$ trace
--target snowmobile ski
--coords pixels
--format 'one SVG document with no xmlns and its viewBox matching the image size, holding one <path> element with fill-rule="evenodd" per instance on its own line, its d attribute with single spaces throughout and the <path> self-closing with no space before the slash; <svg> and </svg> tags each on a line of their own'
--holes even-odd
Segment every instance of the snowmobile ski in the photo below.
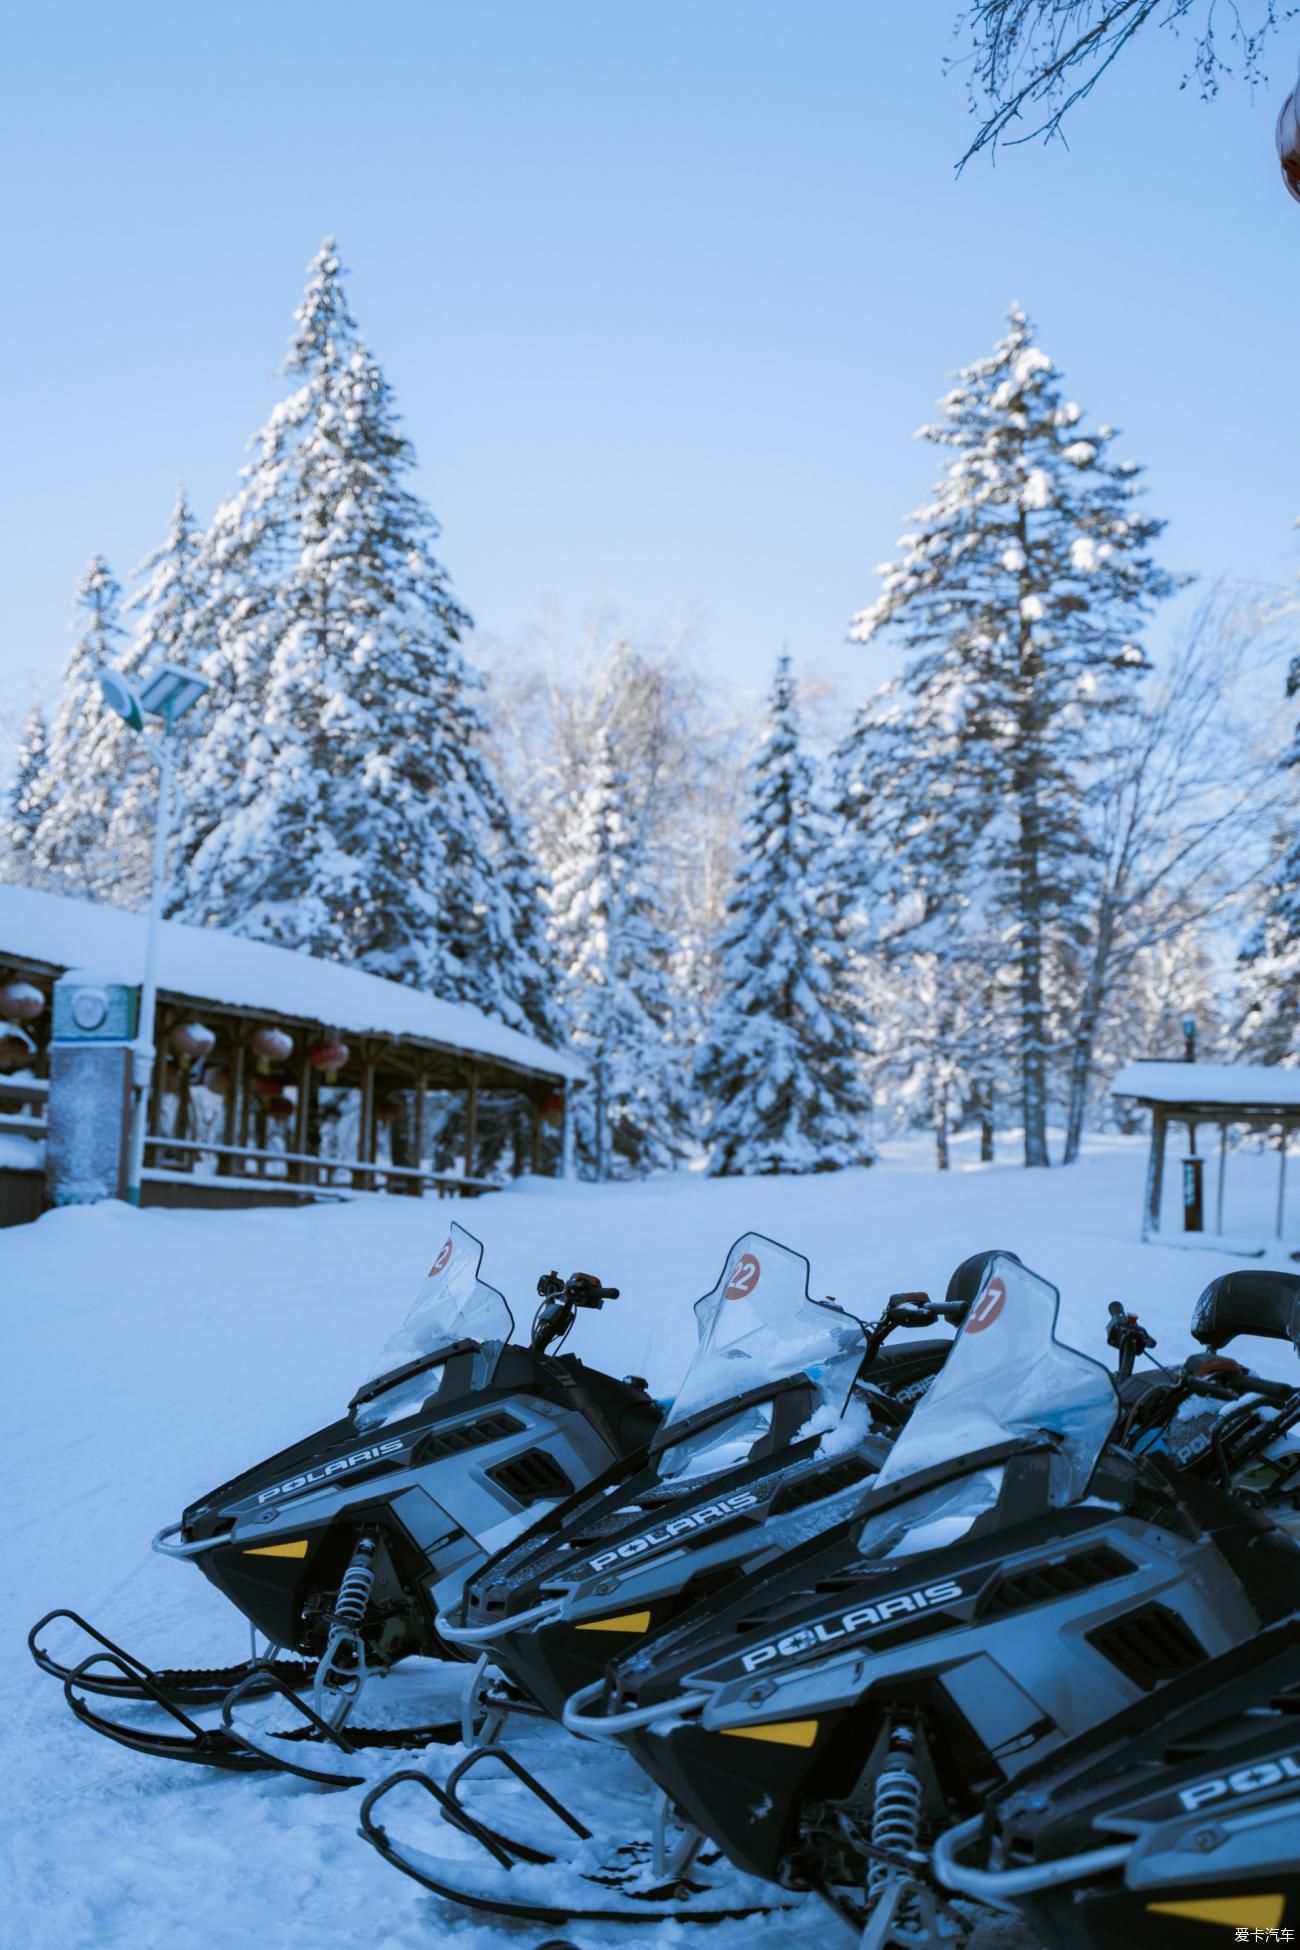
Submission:
<svg viewBox="0 0 1300 1950">
<path fill-rule="evenodd" d="M 392 1865 L 447 1902 L 514 1920 L 546 1924 L 685 1922 L 711 1923 L 795 1907 L 808 1900 L 732 1871 L 719 1852 L 693 1830 L 669 1843 L 661 1825 L 653 1840 L 624 1843 L 603 1856 L 592 1831 L 506 1748 L 485 1744 L 464 1755 L 442 1784 L 423 1771 L 403 1769 L 372 1788 L 361 1803 L 359 1833 Z M 499 1762 L 527 1796 L 554 1818 L 550 1850 L 508 1834 L 465 1806 L 459 1790 L 470 1770 L 488 1761 Z M 397 1839 L 374 1816 L 380 1802 L 401 1787 L 418 1788 L 435 1803 L 440 1819 L 476 1846 L 474 1851 L 456 1857 L 439 1834 L 430 1849 Z"/>
</svg>

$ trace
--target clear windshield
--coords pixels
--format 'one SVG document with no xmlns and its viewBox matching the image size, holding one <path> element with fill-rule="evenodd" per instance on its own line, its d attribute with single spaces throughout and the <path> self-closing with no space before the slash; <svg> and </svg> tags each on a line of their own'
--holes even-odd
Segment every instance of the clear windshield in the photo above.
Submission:
<svg viewBox="0 0 1300 1950">
<path fill-rule="evenodd" d="M 415 1362 L 424 1362 L 462 1342 L 474 1342 L 476 1353 L 473 1386 L 486 1387 L 490 1381 L 501 1352 L 515 1330 L 513 1316 L 504 1296 L 477 1277 L 483 1251 L 482 1243 L 454 1222 L 402 1326 L 391 1336 L 358 1392 L 364 1392 L 385 1376 L 396 1375 Z M 381 1426 L 415 1410 L 437 1384 L 426 1366 L 420 1373 L 400 1381 L 357 1407 L 353 1420 L 359 1429 Z"/>
<path fill-rule="evenodd" d="M 1082 1497 L 1118 1414 L 1118 1399 L 1110 1375 L 1099 1363 L 1055 1338 L 1060 1294 L 1054 1286 L 1007 1256 L 998 1255 L 990 1262 L 983 1285 L 955 1339 L 947 1360 L 895 1443 L 875 1482 L 881 1487 L 921 1470 L 1033 1431 L 1053 1431 L 1062 1437 L 1052 1477 L 1051 1501 L 1061 1505 Z"/>
<path fill-rule="evenodd" d="M 788 1379 L 806 1377 L 813 1391 L 813 1412 L 831 1427 L 842 1415 L 864 1355 L 866 1338 L 858 1321 L 829 1302 L 815 1301 L 808 1293 L 809 1264 L 803 1256 L 752 1232 L 733 1245 L 716 1287 L 696 1303 L 698 1347 L 660 1433 L 661 1476 L 675 1478 L 712 1472 L 741 1463 L 772 1425 L 773 1402 L 752 1403 L 729 1416 L 718 1416 L 673 1443 L 672 1433 L 710 1409 Z"/>
</svg>

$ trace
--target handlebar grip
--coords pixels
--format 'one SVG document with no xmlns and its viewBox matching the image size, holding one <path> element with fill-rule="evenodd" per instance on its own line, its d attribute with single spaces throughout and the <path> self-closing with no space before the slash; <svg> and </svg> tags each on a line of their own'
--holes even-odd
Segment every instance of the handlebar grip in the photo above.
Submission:
<svg viewBox="0 0 1300 1950">
<path fill-rule="evenodd" d="M 600 1295 L 602 1299 L 614 1299 L 620 1297 L 620 1290 L 616 1287 L 602 1287 L 600 1290 Z"/>
</svg>

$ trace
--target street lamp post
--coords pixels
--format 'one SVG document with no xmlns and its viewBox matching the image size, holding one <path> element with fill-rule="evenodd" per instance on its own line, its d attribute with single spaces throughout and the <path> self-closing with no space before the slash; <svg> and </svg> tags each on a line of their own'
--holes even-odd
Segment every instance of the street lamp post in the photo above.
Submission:
<svg viewBox="0 0 1300 1950">
<path fill-rule="evenodd" d="M 128 1144 L 127 1195 L 129 1202 L 139 1206 L 150 1088 L 155 1057 L 155 1029 L 158 937 L 166 890 L 167 850 L 171 818 L 174 769 L 169 737 L 176 723 L 209 688 L 208 681 L 176 665 L 166 663 L 158 667 L 139 691 L 111 669 L 98 674 L 105 704 L 141 735 L 141 742 L 159 768 L 159 790 L 155 826 L 144 966 L 132 1067 L 132 1118 Z M 161 735 L 153 739 L 143 729 L 146 716 L 161 719 Z"/>
</svg>

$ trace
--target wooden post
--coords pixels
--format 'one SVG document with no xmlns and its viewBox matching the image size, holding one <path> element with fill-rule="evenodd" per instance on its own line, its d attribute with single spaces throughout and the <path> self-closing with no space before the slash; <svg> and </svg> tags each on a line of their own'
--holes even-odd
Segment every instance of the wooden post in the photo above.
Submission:
<svg viewBox="0 0 1300 1950">
<path fill-rule="evenodd" d="M 154 1055 L 149 1108 L 146 1123 L 146 1141 L 150 1135 L 162 1135 L 165 1073 L 166 1067 L 166 1044 L 162 1029 L 168 1020 L 168 1012 L 160 1012 L 156 1030 Z M 154 1162 L 158 1163 L 161 1155 L 156 1146 L 154 1152 Z M 170 1162 L 174 1163 L 178 1154 L 173 1153 Z"/>
<path fill-rule="evenodd" d="M 297 1100 L 292 1149 L 301 1155 L 308 1151 L 311 1095 L 312 1067 L 306 1049 L 306 1038 L 304 1035 L 297 1085 Z M 289 1167 L 290 1178 L 296 1181 L 310 1180 L 310 1167 L 296 1163 Z"/>
<path fill-rule="evenodd" d="M 1286 1182 L 1287 1152 L 1289 1133 L 1289 1126 L 1283 1122 L 1280 1141 L 1280 1164 L 1278 1188 L 1276 1226 L 1276 1235 L 1280 1241 L 1283 1237 Z"/>
<path fill-rule="evenodd" d="M 414 1166 L 423 1172 L 426 1116 L 427 1073 L 422 1066 L 417 1073 L 415 1092 L 414 1141 Z M 424 1181 L 422 1176 L 417 1182 L 415 1188 L 418 1195 L 423 1195 Z"/>
<path fill-rule="evenodd" d="M 359 1159 L 364 1164 L 372 1163 L 374 1158 L 374 1057 L 367 1048 L 363 1058 L 361 1096 L 357 1149 Z M 362 1189 L 373 1189 L 373 1174 L 364 1170 L 353 1173 L 354 1182 Z"/>
<path fill-rule="evenodd" d="M 237 1140 L 238 1118 L 243 1095 L 245 1054 L 244 1044 L 241 1038 L 235 1045 L 233 1062 L 227 1065 L 227 1083 L 223 1123 L 223 1144 L 230 1145 L 243 1141 L 242 1137 Z M 219 1172 L 231 1169 L 232 1161 L 225 1159 L 218 1167 Z"/>
<path fill-rule="evenodd" d="M 473 1178 L 477 1143 L 477 1126 L 479 1070 L 477 1064 L 471 1064 L 469 1068 L 465 1112 L 465 1130 L 464 1175 L 467 1180 Z"/>
<path fill-rule="evenodd" d="M 1219 1127 L 1220 1139 L 1216 1199 L 1216 1231 L 1221 1236 L 1223 1232 L 1227 1139 L 1227 1122 L 1221 1122 Z"/>
<path fill-rule="evenodd" d="M 575 1132 L 573 1122 L 572 1097 L 574 1085 L 571 1080 L 566 1080 L 563 1086 L 563 1117 L 561 1154 L 559 1175 L 562 1179 L 571 1180 L 574 1175 Z"/>
<path fill-rule="evenodd" d="M 543 1121 L 541 1100 L 535 1096 L 530 1099 L 531 1129 L 531 1143 L 530 1168 L 532 1175 L 537 1176 L 540 1172 Z"/>
<path fill-rule="evenodd" d="M 1160 1230 L 1161 1207 L 1164 1161 L 1168 1120 L 1166 1110 L 1153 1106 L 1151 1141 L 1148 1163 L 1145 1203 L 1141 1238 L 1144 1242 Z"/>
</svg>

